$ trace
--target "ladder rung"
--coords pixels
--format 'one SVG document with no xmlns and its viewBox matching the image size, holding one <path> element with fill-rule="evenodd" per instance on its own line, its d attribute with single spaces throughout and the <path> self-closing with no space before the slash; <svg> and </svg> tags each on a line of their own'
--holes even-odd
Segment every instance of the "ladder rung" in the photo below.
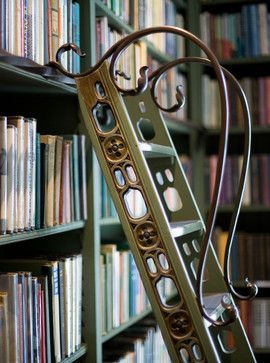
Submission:
<svg viewBox="0 0 270 363">
<path fill-rule="evenodd" d="M 166 157 L 171 156 L 175 156 L 175 152 L 173 148 L 168 146 L 160 145 L 161 144 L 146 143 L 140 142 L 139 144 L 141 149 L 146 157 L 155 158 Z"/>
<path fill-rule="evenodd" d="M 189 220 L 187 221 L 175 222 L 171 222 L 170 225 L 172 236 L 175 238 L 194 232 L 199 230 L 203 229 L 203 225 L 201 220 Z"/>
<path fill-rule="evenodd" d="M 214 294 L 209 294 L 205 295 L 203 300 L 205 309 L 209 316 L 214 320 L 218 320 L 225 310 L 225 308 L 222 304 L 222 300 L 225 302 L 226 299 L 226 303 L 230 303 L 230 295 L 227 293 L 216 293 Z M 206 322 L 207 326 L 210 326 L 211 324 L 210 322 Z"/>
</svg>

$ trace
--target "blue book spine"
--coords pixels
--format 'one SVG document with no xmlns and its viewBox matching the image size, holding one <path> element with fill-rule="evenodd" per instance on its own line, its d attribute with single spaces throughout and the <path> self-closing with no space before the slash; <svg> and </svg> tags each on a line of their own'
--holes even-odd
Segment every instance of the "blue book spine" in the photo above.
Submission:
<svg viewBox="0 0 270 363">
<path fill-rule="evenodd" d="M 79 3 L 75 2 L 72 5 L 72 41 L 78 46 L 80 46 L 80 7 Z M 73 54 L 73 69 L 74 73 L 79 73 L 80 71 L 80 57 L 74 53 Z"/>
<path fill-rule="evenodd" d="M 249 11 L 248 10 L 248 6 L 244 6 L 242 7 L 241 16 L 241 37 L 243 40 L 243 46 L 242 50 L 241 55 L 245 57 L 249 55 L 250 53 L 249 45 L 248 28 L 248 15 Z"/>
</svg>

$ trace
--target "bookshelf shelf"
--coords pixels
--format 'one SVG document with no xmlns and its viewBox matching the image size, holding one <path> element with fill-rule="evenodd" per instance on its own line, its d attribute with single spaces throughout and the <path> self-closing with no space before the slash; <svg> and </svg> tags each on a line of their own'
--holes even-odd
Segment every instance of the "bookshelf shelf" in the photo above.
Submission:
<svg viewBox="0 0 270 363">
<path fill-rule="evenodd" d="M 241 213 L 246 214 L 246 213 L 250 214 L 265 213 L 270 213 L 270 207 L 268 206 L 258 205 L 254 205 L 254 204 L 250 206 L 242 206 L 241 211 Z M 232 213 L 233 207 L 231 206 L 221 206 L 219 209 L 219 214 Z"/>
<path fill-rule="evenodd" d="M 103 336 L 102 337 L 102 343 L 104 343 L 109 340 L 116 336 L 131 326 L 137 323 L 141 320 L 148 316 L 152 311 L 151 307 L 143 312 L 133 317 L 123 324 L 116 328 L 112 330 L 108 333 Z"/>
<path fill-rule="evenodd" d="M 235 0 L 231 1 L 225 0 L 201 0 L 201 5 L 204 7 L 216 7 L 228 5 L 237 5 L 252 4 L 262 2 L 259 0 Z"/>
<path fill-rule="evenodd" d="M 77 361 L 77 360 L 85 355 L 87 351 L 87 347 L 86 344 L 82 344 L 81 346 L 76 352 L 71 355 L 73 356 L 68 357 L 61 361 L 61 363 L 71 363 Z"/>
<path fill-rule="evenodd" d="M 222 65 L 225 67 L 232 66 L 255 65 L 253 64 L 260 65 L 269 65 L 270 60 L 270 56 L 268 55 L 264 56 L 250 57 L 244 57 L 234 58 L 226 60 L 220 60 Z"/>
<path fill-rule="evenodd" d="M 22 93 L 28 92 L 39 94 L 53 94 L 72 95 L 76 95 L 77 93 L 76 89 L 72 86 L 59 82 L 51 80 L 48 80 L 43 77 L 39 75 L 3 62 L 0 62 L 0 90 L 4 89 L 6 93 L 7 92 L 11 92 Z"/>
<path fill-rule="evenodd" d="M 252 134 L 253 138 L 251 147 L 253 153 L 268 153 L 268 142 L 270 134 L 270 125 L 264 125 L 260 126 L 256 125 L 252 127 Z M 244 144 L 243 129 L 239 127 L 230 127 L 229 132 L 229 145 L 228 152 L 231 154 L 237 154 L 242 153 Z M 206 136 L 205 144 L 206 146 L 206 154 L 216 154 L 218 149 L 218 144 L 220 131 L 218 128 L 212 129 L 209 128 L 205 130 Z"/>
<path fill-rule="evenodd" d="M 254 348 L 253 350 L 255 354 L 270 354 L 270 349 L 268 348 Z"/>
<path fill-rule="evenodd" d="M 51 235 L 62 233 L 84 228 L 86 222 L 82 221 L 77 221 L 79 222 L 73 222 L 69 224 L 56 226 L 54 227 L 46 228 L 38 230 L 15 233 L 12 235 L 6 235 L 0 236 L 0 246 L 13 243 L 44 237 Z"/>
</svg>

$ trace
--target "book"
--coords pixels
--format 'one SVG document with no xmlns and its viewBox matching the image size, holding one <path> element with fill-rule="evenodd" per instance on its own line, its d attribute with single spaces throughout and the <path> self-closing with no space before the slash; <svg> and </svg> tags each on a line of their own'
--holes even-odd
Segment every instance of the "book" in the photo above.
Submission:
<svg viewBox="0 0 270 363">
<path fill-rule="evenodd" d="M 4 363 L 8 363 L 10 361 L 9 352 L 9 328 L 8 301 L 8 294 L 9 293 L 0 291 L 0 332 L 1 330 L 0 339 L 0 345 L 1 359 L 2 359 Z"/>
<path fill-rule="evenodd" d="M 0 234 L 6 234 L 7 216 L 7 121 L 6 117 L 2 116 L 0 118 Z"/>
<path fill-rule="evenodd" d="M 17 129 L 12 125 L 8 125 L 7 128 L 7 171 L 8 169 L 7 178 L 7 233 L 13 233 L 15 226 L 15 196 L 16 192 L 15 187 L 15 171 L 16 161 L 15 161 L 17 141 Z"/>
<path fill-rule="evenodd" d="M 55 169 L 55 154 L 56 136 L 50 135 L 41 135 L 41 144 L 48 144 L 48 148 L 47 163 L 45 159 L 45 164 L 47 164 L 47 174 L 45 184 L 45 198 L 44 202 L 45 204 L 44 208 L 45 208 L 44 222 L 46 227 L 52 227 L 54 224 L 54 191 Z"/>
<path fill-rule="evenodd" d="M 55 173 L 54 180 L 55 178 L 54 187 L 54 225 L 60 224 L 59 223 L 59 217 L 60 197 L 61 176 L 62 155 L 63 145 L 63 137 L 59 136 L 56 137 L 55 156 Z"/>
<path fill-rule="evenodd" d="M 86 171 L 87 173 L 86 166 L 86 139 L 85 135 L 78 135 L 78 148 L 79 170 L 79 179 L 80 199 L 81 211 L 80 215 L 83 220 L 86 220 L 88 215 L 87 208 L 87 176 Z"/>
<path fill-rule="evenodd" d="M 8 302 L 8 316 L 9 338 L 9 358 L 11 362 L 19 363 L 20 354 L 20 350 L 19 341 L 17 333 L 18 323 L 18 277 L 17 273 L 9 273 L 5 274 L 0 274 L 0 291 L 7 293 L 9 297 Z"/>
<path fill-rule="evenodd" d="M 17 131 L 17 189 L 17 228 L 20 232 L 24 230 L 24 165 L 24 118 L 21 116 L 8 116 L 8 124 L 16 127 Z"/>
</svg>

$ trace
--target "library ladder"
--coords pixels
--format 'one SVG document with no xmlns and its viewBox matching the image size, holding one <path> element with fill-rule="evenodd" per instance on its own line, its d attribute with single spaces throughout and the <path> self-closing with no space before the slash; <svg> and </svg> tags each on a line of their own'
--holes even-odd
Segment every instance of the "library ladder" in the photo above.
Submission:
<svg viewBox="0 0 270 363">
<path fill-rule="evenodd" d="M 61 56 L 65 51 L 72 50 L 81 55 L 79 48 L 72 44 L 61 47 L 57 54 L 57 62 L 51 64 L 76 81 L 82 116 L 106 180 L 121 222 L 169 353 L 173 362 L 256 362 L 245 333 L 233 299 L 233 293 L 237 295 L 228 278 L 224 277 L 210 240 L 218 202 L 226 153 L 228 126 L 226 83 L 224 73 L 213 53 L 194 35 L 182 29 L 171 27 L 158 27 L 135 32 L 114 45 L 93 68 L 83 74 L 71 74 L 61 66 Z M 117 61 L 124 49 L 144 35 L 159 32 L 168 32 L 183 36 L 198 45 L 205 53 L 208 59 L 194 58 L 186 58 L 186 62 L 195 61 L 213 65 L 220 87 L 223 121 L 223 128 L 221 132 L 221 155 L 218 166 L 216 185 L 206 228 L 200 213 L 159 108 L 166 109 L 158 105 L 155 95 L 155 87 L 163 73 L 181 60 L 165 66 L 148 77 L 147 67 L 141 67 L 137 87 L 129 89 L 122 89 L 117 82 L 117 76 L 127 78 L 125 74 L 115 69 Z M 171 300 L 162 293 L 162 286 L 168 282 L 174 287 L 175 297 Z M 184 97 L 178 87 L 177 102 L 169 111 L 174 111 L 183 103 Z M 255 287 L 247 282 L 251 291 L 250 295 L 255 294 Z M 246 157 L 247 168 L 249 156 Z"/>
</svg>

